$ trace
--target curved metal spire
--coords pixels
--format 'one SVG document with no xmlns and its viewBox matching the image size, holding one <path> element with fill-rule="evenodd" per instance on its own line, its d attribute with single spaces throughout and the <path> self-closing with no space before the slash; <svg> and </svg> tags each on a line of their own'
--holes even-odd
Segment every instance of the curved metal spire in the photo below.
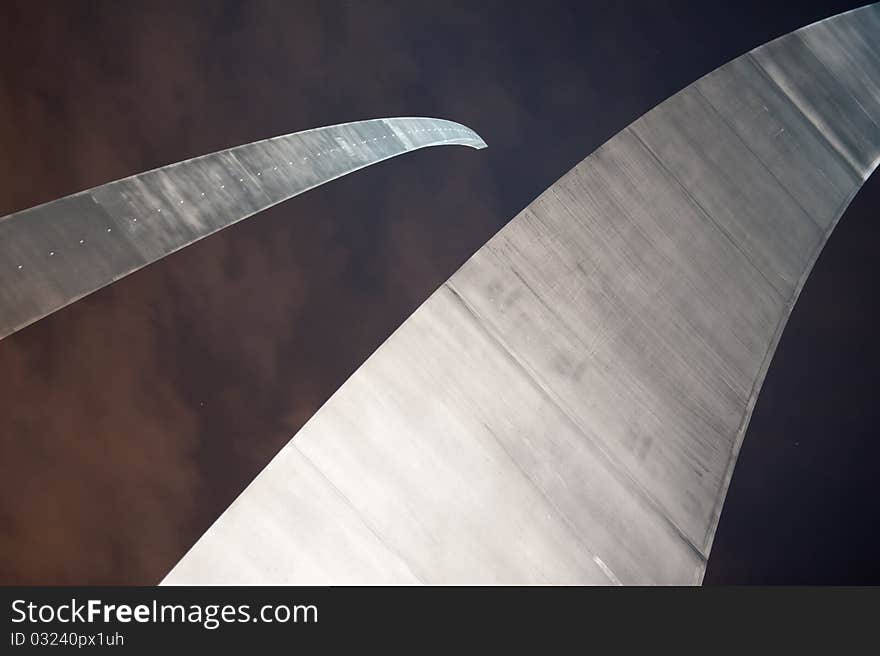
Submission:
<svg viewBox="0 0 880 656">
<path fill-rule="evenodd" d="M 165 577 L 165 583 L 402 583 L 697 583 L 701 581 L 725 495 L 752 409 L 785 322 L 818 254 L 850 200 L 880 160 L 880 5 L 872 5 L 810 26 L 764 45 L 707 75 L 642 116 L 559 180 L 501 230 L 439 289 L 349 378 Z"/>
<path fill-rule="evenodd" d="M 428 146 L 461 145 L 479 149 L 487 147 L 477 133 L 462 125 L 441 119 L 404 117 L 361 121 L 308 130 L 232 148 L 138 174 L 0 218 L 0 339 L 19 329 L 132 272 L 229 225 L 326 182 L 397 155 Z"/>
</svg>

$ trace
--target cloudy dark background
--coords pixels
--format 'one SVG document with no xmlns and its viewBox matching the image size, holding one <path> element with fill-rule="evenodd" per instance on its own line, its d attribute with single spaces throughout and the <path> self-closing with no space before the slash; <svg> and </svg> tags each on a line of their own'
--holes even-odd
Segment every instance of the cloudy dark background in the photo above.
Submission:
<svg viewBox="0 0 880 656">
<path fill-rule="evenodd" d="M 0 342 L 0 583 L 155 583 L 334 390 L 419 304 L 495 231 L 579 160 L 652 106 L 724 62 L 778 35 L 860 4 L 856 2 L 725 1 L 561 2 L 57 2 L 4 0 L 0 6 L 0 215 L 164 164 L 266 137 L 339 122 L 393 115 L 441 116 L 468 124 L 490 143 L 487 151 L 447 148 L 416 152 L 340 179 L 212 236 L 89 297 Z M 824 251 L 787 327 L 754 414 L 720 524 L 706 578 L 707 583 L 879 583 L 878 440 L 875 256 L 880 230 L 880 180 L 873 178 L 857 197 Z"/>
</svg>

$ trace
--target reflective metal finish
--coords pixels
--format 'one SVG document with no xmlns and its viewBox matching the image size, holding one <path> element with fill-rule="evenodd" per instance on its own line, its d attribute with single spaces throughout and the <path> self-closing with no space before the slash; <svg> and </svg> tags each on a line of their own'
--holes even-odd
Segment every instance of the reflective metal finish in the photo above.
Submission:
<svg viewBox="0 0 880 656">
<path fill-rule="evenodd" d="M 391 118 L 356 122 L 309 130 L 236 147 L 146 172 L 0 218 L 0 338 L 136 270 L 229 225 L 319 185 L 366 166 L 415 149 L 438 145 L 463 145 L 482 149 L 486 145 L 475 132 L 457 123 L 432 118 Z"/>
<path fill-rule="evenodd" d="M 457 582 L 659 584 L 700 582 L 744 432 L 776 344 L 803 283 L 834 225 L 880 156 L 880 13 L 877 4 L 823 21 L 769 43 L 714 71 L 649 112 L 574 168 L 511 221 L 420 307 L 327 402 L 169 573 L 164 583 L 268 583 Z"/>
</svg>

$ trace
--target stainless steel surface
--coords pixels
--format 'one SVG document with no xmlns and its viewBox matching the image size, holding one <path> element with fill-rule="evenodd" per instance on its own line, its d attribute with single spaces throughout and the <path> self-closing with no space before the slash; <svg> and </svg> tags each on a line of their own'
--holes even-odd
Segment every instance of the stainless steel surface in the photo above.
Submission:
<svg viewBox="0 0 880 656">
<path fill-rule="evenodd" d="M 169 573 L 164 583 L 325 583 L 400 582 L 662 584 L 700 582 L 748 419 L 785 322 L 816 257 L 847 204 L 880 160 L 880 9 L 875 5 L 820 22 L 767 44 L 711 73 L 649 112 L 574 168 L 511 221 L 420 307 L 327 402 Z"/>
<path fill-rule="evenodd" d="M 0 218 L 0 338 L 136 270 L 229 225 L 309 189 L 366 166 L 415 149 L 439 145 L 463 145 L 482 149 L 486 144 L 470 128 L 449 121 L 427 118 L 391 118 L 356 122 L 309 130 L 236 147 L 146 172 Z"/>
</svg>

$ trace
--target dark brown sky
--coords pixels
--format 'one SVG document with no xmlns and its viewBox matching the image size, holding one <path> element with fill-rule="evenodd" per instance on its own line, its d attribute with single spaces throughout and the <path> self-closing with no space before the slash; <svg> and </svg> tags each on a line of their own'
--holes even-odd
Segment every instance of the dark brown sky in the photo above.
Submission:
<svg viewBox="0 0 880 656">
<path fill-rule="evenodd" d="M 570 167 L 652 106 L 718 65 L 774 37 L 860 2 L 673 2 L 155 2 L 5 1 L 0 11 L 0 216 L 146 169 L 247 142 L 316 126 L 380 116 L 425 115 L 455 119 L 481 132 L 490 149 L 428 149 L 348 176 L 243 222 L 157 263 L 0 342 L 0 582 L 155 583 L 314 411 L 401 321 L 495 231 Z M 742 548 L 728 554 L 724 572 L 736 573 Z M 826 275 L 838 282 L 860 271 L 845 266 Z M 866 200 L 863 214 L 878 207 Z"/>
</svg>

